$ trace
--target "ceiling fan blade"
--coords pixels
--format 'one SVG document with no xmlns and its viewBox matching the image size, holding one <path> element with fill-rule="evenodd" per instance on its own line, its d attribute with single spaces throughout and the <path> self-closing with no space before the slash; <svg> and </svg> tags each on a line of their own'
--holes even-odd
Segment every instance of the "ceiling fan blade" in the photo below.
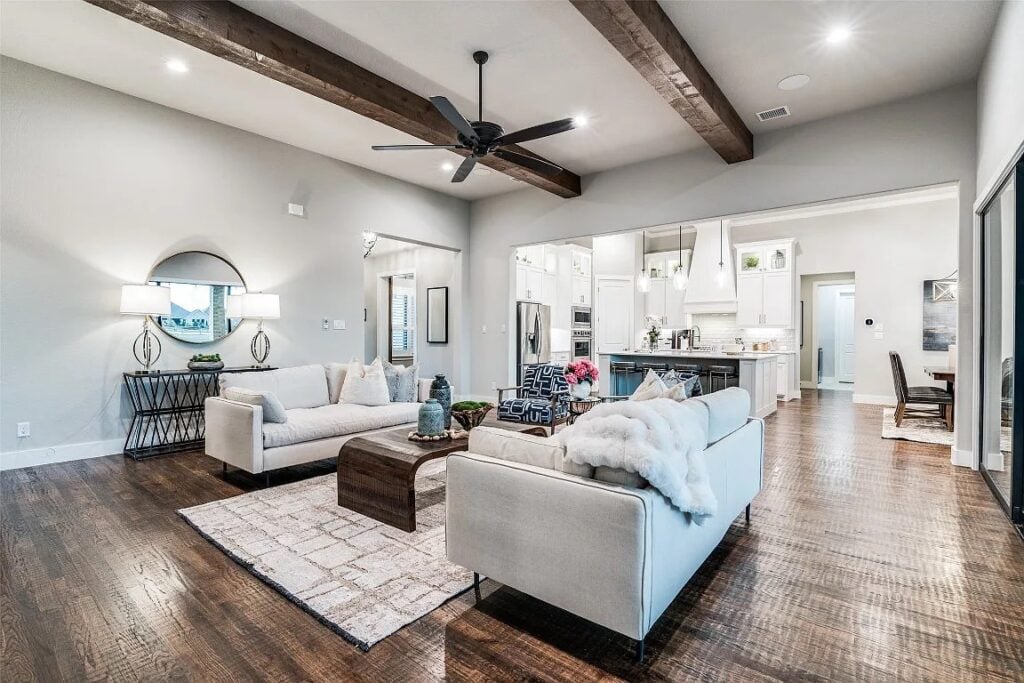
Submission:
<svg viewBox="0 0 1024 683">
<path fill-rule="evenodd" d="M 504 145 L 525 142 L 557 134 L 571 130 L 576 127 L 573 118 L 566 118 L 559 120 L 534 126 L 503 135 L 498 141 L 498 145 Z"/>
<path fill-rule="evenodd" d="M 461 147 L 458 145 L 432 145 L 426 144 L 420 145 L 373 145 L 372 149 L 376 151 L 412 150 L 433 149 L 455 150 Z"/>
<path fill-rule="evenodd" d="M 475 140 L 479 138 L 470 124 L 458 111 L 447 98 L 440 96 L 435 96 L 430 98 L 431 102 L 438 111 L 457 131 L 470 140 Z"/>
<path fill-rule="evenodd" d="M 554 175 L 564 170 L 560 167 L 556 165 L 540 159 L 502 149 L 498 149 L 492 153 L 498 157 L 507 161 L 526 167 L 543 174 L 550 175 Z"/>
<path fill-rule="evenodd" d="M 453 183 L 463 182 L 476 165 L 477 159 L 475 156 L 468 156 L 462 163 L 456 171 L 451 181 Z"/>
</svg>

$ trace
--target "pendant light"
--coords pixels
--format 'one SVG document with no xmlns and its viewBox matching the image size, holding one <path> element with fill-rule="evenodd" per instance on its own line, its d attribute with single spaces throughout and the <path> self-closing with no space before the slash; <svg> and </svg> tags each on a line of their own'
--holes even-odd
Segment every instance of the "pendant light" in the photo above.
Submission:
<svg viewBox="0 0 1024 683">
<path fill-rule="evenodd" d="M 958 268 L 948 276 L 933 282 L 933 302 L 954 302 L 958 300 L 958 279 L 959 281 Z"/>
<path fill-rule="evenodd" d="M 642 293 L 646 293 L 650 291 L 651 285 L 651 279 L 647 271 L 646 264 L 646 231 L 642 231 L 642 241 L 643 245 L 642 250 L 642 266 L 640 274 L 637 278 L 636 285 L 637 290 Z"/>
<path fill-rule="evenodd" d="M 675 290 L 680 291 L 684 290 L 688 283 L 688 277 L 683 263 L 682 254 L 682 228 L 680 224 L 678 231 L 678 263 L 672 278 L 673 286 Z"/>
<path fill-rule="evenodd" d="M 720 252 L 719 271 L 715 277 L 717 285 L 720 287 L 724 286 L 726 282 L 726 274 L 724 270 L 724 227 L 723 229 L 724 222 L 720 222 Z"/>
</svg>

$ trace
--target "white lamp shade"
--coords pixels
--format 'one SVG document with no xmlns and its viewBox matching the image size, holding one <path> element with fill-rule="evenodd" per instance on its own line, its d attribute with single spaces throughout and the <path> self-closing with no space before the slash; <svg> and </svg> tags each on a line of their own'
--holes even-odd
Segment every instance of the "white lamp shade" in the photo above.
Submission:
<svg viewBox="0 0 1024 683">
<path fill-rule="evenodd" d="M 276 319 L 280 317 L 279 297 L 275 294 L 255 293 L 246 293 L 242 295 L 241 308 L 241 317 L 248 319 Z"/>
<path fill-rule="evenodd" d="M 244 295 L 240 294 L 235 295 L 227 295 L 225 304 L 226 316 L 229 319 L 237 319 L 242 318 L 242 299 Z"/>
<path fill-rule="evenodd" d="M 124 284 L 121 289 L 120 313 L 136 315 L 167 316 L 171 314 L 170 288 L 148 285 Z"/>
</svg>

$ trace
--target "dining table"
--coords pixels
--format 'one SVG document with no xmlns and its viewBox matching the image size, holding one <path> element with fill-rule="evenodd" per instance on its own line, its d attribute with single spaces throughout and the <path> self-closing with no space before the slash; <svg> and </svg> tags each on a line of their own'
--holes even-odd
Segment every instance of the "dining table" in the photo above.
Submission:
<svg viewBox="0 0 1024 683">
<path fill-rule="evenodd" d="M 926 366 L 925 371 L 931 378 L 937 381 L 946 381 L 946 387 L 950 394 L 954 394 L 954 388 L 956 373 L 956 369 L 952 367 L 942 366 Z"/>
</svg>

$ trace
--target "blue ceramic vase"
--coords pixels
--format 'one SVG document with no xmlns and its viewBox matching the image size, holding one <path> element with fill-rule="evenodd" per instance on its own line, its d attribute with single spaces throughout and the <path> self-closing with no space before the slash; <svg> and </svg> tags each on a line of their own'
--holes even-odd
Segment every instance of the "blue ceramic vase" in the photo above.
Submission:
<svg viewBox="0 0 1024 683">
<path fill-rule="evenodd" d="M 444 422 L 445 412 L 440 403 L 435 398 L 429 398 L 424 403 L 419 410 L 418 414 L 417 433 L 422 436 L 435 436 L 443 434 L 445 430 Z"/>
<path fill-rule="evenodd" d="M 436 399 L 443 409 L 444 415 L 444 428 L 448 430 L 451 426 L 451 407 L 452 403 L 451 386 L 446 379 L 444 374 L 437 374 L 430 387 L 429 394 L 430 398 Z"/>
</svg>

